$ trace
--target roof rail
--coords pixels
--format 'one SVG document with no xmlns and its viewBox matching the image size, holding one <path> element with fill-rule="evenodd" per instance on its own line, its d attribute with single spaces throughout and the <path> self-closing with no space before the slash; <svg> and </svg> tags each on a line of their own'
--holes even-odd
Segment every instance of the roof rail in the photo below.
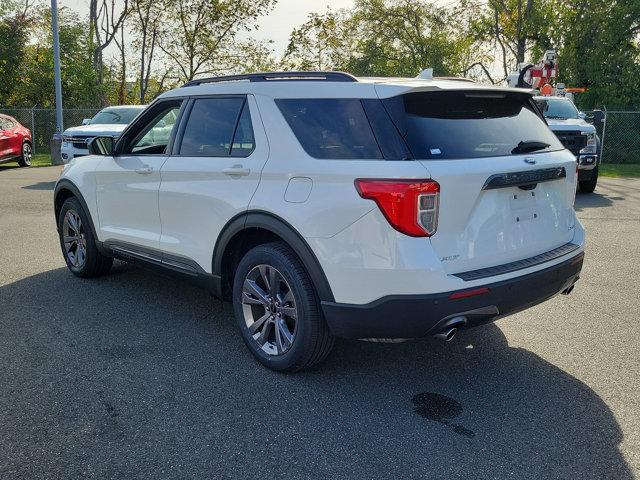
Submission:
<svg viewBox="0 0 640 480">
<path fill-rule="evenodd" d="M 299 71 L 293 71 L 289 72 L 268 72 L 221 76 L 197 79 L 192 80 L 184 84 L 183 87 L 193 86 L 210 83 L 247 80 L 251 82 L 284 81 L 288 81 L 292 80 L 299 81 L 317 81 L 340 82 L 358 82 L 357 78 L 347 73 L 331 71 L 311 71 L 307 72 Z"/>
</svg>

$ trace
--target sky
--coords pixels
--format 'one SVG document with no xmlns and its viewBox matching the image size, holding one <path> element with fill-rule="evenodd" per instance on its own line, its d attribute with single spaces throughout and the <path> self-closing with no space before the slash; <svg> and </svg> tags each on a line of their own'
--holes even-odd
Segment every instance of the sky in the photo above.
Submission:
<svg viewBox="0 0 640 480">
<path fill-rule="evenodd" d="M 259 18 L 260 26 L 258 32 L 252 32 L 251 37 L 262 40 L 273 40 L 272 46 L 277 57 L 281 56 L 287 48 L 290 31 L 305 22 L 309 14 L 313 12 L 323 12 L 329 7 L 335 9 L 353 6 L 353 0 L 279 0 L 275 8 L 267 15 Z M 59 7 L 68 7 L 83 15 L 88 15 L 89 7 L 89 0 L 58 0 Z"/>
<path fill-rule="evenodd" d="M 324 12 L 329 7 L 334 10 L 353 6 L 353 1 L 349 0 L 279 0 L 275 8 L 268 16 L 262 17 L 261 21 L 260 30 L 253 35 L 255 38 L 263 40 L 273 40 L 273 47 L 278 57 L 283 54 L 287 47 L 290 33 L 292 29 L 302 24 L 307 20 L 307 16 L 313 12 Z"/>
</svg>

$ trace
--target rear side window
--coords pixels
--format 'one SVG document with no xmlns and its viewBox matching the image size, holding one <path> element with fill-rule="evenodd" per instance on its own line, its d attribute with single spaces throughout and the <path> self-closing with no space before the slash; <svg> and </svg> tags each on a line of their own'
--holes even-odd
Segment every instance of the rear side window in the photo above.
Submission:
<svg viewBox="0 0 640 480">
<path fill-rule="evenodd" d="M 478 158 L 559 150 L 563 149 L 562 145 L 534 109 L 533 101 L 527 94 L 500 92 L 449 91 L 445 92 L 419 92 L 382 100 L 414 157 L 420 159 L 439 159 Z"/>
<path fill-rule="evenodd" d="M 255 143 L 248 103 L 245 101 L 236 129 L 232 145 L 231 154 L 233 156 L 242 157 L 246 157 L 253 151 Z"/>
<path fill-rule="evenodd" d="M 304 149 L 310 156 L 321 159 L 383 159 L 383 155 L 378 145 L 364 110 L 362 103 L 359 99 L 277 99 L 276 103 L 296 137 Z"/>
<path fill-rule="evenodd" d="M 179 155 L 192 156 L 226 157 L 231 155 L 236 156 L 247 156 L 253 149 L 253 133 L 248 108 L 245 109 L 246 99 L 239 97 L 230 98 L 203 98 L 195 100 L 185 127 L 179 151 Z M 233 140 L 237 132 L 237 141 Z"/>
</svg>

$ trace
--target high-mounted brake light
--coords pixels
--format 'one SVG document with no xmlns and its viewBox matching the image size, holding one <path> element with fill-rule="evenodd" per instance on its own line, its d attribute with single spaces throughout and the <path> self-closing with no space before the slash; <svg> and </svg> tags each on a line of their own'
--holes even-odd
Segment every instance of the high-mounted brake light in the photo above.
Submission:
<svg viewBox="0 0 640 480">
<path fill-rule="evenodd" d="M 416 179 L 355 179 L 355 186 L 360 196 L 366 199 L 374 200 L 391 226 L 400 232 L 413 237 L 429 237 L 436 233 L 438 218 L 440 185 L 436 182 L 429 179 L 424 180 Z"/>
</svg>

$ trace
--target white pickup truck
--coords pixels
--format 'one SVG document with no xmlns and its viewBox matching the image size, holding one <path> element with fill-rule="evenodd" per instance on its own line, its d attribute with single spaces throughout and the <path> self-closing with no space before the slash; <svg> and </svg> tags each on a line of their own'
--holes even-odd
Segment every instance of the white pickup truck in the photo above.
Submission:
<svg viewBox="0 0 640 480">
<path fill-rule="evenodd" d="M 580 192 L 590 193 L 595 190 L 598 177 L 598 166 L 601 160 L 601 142 L 594 126 L 585 120 L 585 114 L 579 111 L 569 98 L 557 96 L 538 96 L 534 99 L 542 111 L 550 128 L 556 135 L 563 145 L 575 155 L 578 162 L 578 176 Z"/>
</svg>

